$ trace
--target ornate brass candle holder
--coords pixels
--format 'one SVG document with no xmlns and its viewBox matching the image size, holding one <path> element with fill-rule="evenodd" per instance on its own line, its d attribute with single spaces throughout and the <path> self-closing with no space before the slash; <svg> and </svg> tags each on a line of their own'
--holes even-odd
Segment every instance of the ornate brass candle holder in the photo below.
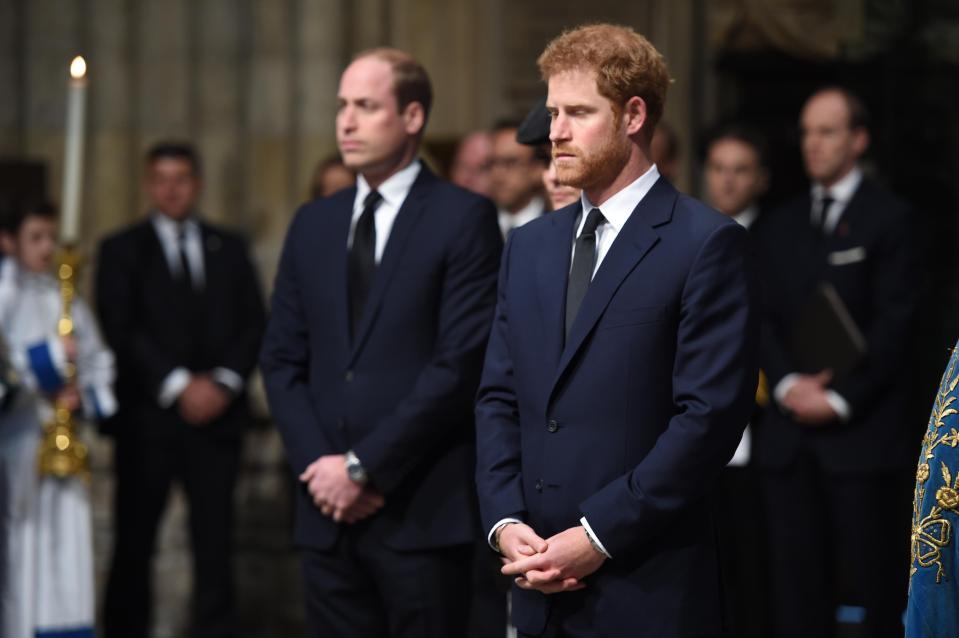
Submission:
<svg viewBox="0 0 959 638">
<path fill-rule="evenodd" d="M 74 476 L 89 477 L 88 449 L 78 438 L 77 428 L 71 409 L 61 400 L 56 401 L 53 418 L 44 424 L 43 436 L 38 453 L 38 468 L 41 475 L 62 478 Z M 60 284 L 61 312 L 57 327 L 58 334 L 62 337 L 74 335 L 74 325 L 72 311 L 77 273 L 81 260 L 80 252 L 71 245 L 66 245 L 58 252 L 57 276 Z M 65 387 L 76 383 L 76 368 L 73 362 L 68 362 L 66 372 Z"/>
</svg>

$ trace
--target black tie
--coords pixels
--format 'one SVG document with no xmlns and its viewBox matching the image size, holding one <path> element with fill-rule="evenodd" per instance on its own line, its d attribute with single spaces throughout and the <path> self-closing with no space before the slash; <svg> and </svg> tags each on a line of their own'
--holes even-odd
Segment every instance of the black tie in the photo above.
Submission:
<svg viewBox="0 0 959 638">
<path fill-rule="evenodd" d="M 179 273 L 175 278 L 175 289 L 178 295 L 177 303 L 183 323 L 179 331 L 183 348 L 181 354 L 185 357 L 184 362 L 192 369 L 198 369 L 202 362 L 203 356 L 202 346 L 203 342 L 202 325 L 203 327 L 203 300 L 200 294 L 200 288 L 194 278 L 187 252 L 186 233 L 185 228 L 180 227 L 177 234 L 177 250 L 180 264 Z"/>
<path fill-rule="evenodd" d="M 184 289 L 195 292 L 197 288 L 190 265 L 187 252 L 186 239 L 186 233 L 184 228 L 180 228 L 177 237 L 177 244 L 180 261 L 180 271 L 179 280 Z"/>
<path fill-rule="evenodd" d="M 596 228 L 605 221 L 602 212 L 597 208 L 593 208 L 588 214 L 580 235 L 576 240 L 572 266 L 569 277 L 566 302 L 565 327 L 567 338 L 592 278 L 597 253 L 596 246 Z"/>
<path fill-rule="evenodd" d="M 827 231 L 828 213 L 835 200 L 827 194 L 823 196 L 820 202 L 819 224 L 817 230 L 824 236 L 829 234 Z"/>
<path fill-rule="evenodd" d="M 364 307 L 371 288 L 376 268 L 375 256 L 376 238 L 374 215 L 375 210 L 383 198 L 377 191 L 373 190 L 364 199 L 364 207 L 355 227 L 352 244 L 349 252 L 348 275 L 350 307 L 351 338 L 355 338 Z"/>
</svg>

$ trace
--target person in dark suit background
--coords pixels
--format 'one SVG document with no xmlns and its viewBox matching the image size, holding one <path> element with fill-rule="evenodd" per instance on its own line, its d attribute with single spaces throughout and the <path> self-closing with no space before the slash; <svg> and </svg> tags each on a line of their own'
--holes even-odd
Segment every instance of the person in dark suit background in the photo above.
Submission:
<svg viewBox="0 0 959 638">
<path fill-rule="evenodd" d="M 843 88 L 828 88 L 815 92 L 803 106 L 800 121 L 802 154 L 811 189 L 769 215 L 759 234 L 766 304 L 761 365 L 768 378 L 774 401 L 763 416 L 755 449 L 769 530 L 769 566 L 775 636 L 834 636 L 836 620 L 861 624 L 863 636 L 902 636 L 901 615 L 906 604 L 901 565 L 905 564 L 906 539 L 897 533 L 908 516 L 908 503 L 901 500 L 900 469 L 911 467 L 916 454 L 905 417 L 910 333 L 918 304 L 919 272 L 913 237 L 916 221 L 908 206 L 864 174 L 858 162 L 869 146 L 866 110 L 856 96 Z M 826 370 L 803 370 L 790 344 L 806 303 L 821 282 L 831 284 L 866 340 L 866 354 L 843 377 Z"/>
<path fill-rule="evenodd" d="M 422 66 L 406 53 L 391 48 L 361 52 L 342 74 L 338 92 L 337 139 L 345 164 L 359 173 L 358 186 L 302 207 L 291 222 L 278 271 L 261 361 L 268 398 L 295 474 L 301 482 L 296 501 L 295 541 L 303 550 L 308 632 L 312 636 L 465 636 L 472 543 L 479 533 L 472 477 L 475 450 L 472 408 L 495 301 L 496 272 L 502 247 L 494 206 L 489 200 L 440 180 L 417 157 L 432 100 L 429 78 Z"/>
<path fill-rule="evenodd" d="M 732 636 L 736 638 L 764 638 L 766 607 L 763 554 L 764 540 L 759 490 L 752 458 L 752 430 L 761 409 L 756 405 L 736 452 L 720 476 L 717 518 L 721 561 L 726 607 Z M 719 211 L 750 231 L 750 252 L 756 256 L 756 230 L 761 224 L 760 199 L 766 190 L 769 180 L 764 139 L 750 127 L 737 123 L 727 123 L 716 128 L 708 137 L 704 151 L 704 179 L 707 202 Z M 757 404 L 767 390 L 761 380 L 757 395 Z"/>
<path fill-rule="evenodd" d="M 679 192 L 662 177 L 650 159 L 650 137 L 663 108 L 669 75 L 661 55 L 646 39 L 625 26 L 593 25 L 568 31 L 549 43 L 538 64 L 548 86 L 552 149 L 560 181 L 584 188 L 580 201 L 514 230 L 504 251 L 496 311 L 476 408 L 478 448 L 477 480 L 483 521 L 491 546 L 504 554 L 504 572 L 515 577 L 512 620 L 523 636 L 719 636 L 723 630 L 719 578 L 710 497 L 711 487 L 735 449 L 750 414 L 757 380 L 758 318 L 744 229 L 727 218 Z"/>
<path fill-rule="evenodd" d="M 750 127 L 736 123 L 729 123 L 716 128 L 710 135 L 705 146 L 704 161 L 704 178 L 707 202 L 717 210 L 730 217 L 749 231 L 760 217 L 760 199 L 765 193 L 769 183 L 769 176 L 766 160 L 766 144 L 762 137 Z"/>
<path fill-rule="evenodd" d="M 152 559 L 158 526 L 174 479 L 183 486 L 188 502 L 195 579 L 193 636 L 237 636 L 234 614 L 232 566 L 233 491 L 238 472 L 242 431 L 250 418 L 244 383 L 255 366 L 266 316 L 258 280 L 245 243 L 239 236 L 201 220 L 195 209 L 201 186 L 200 159 L 191 145 L 161 142 L 147 152 L 145 186 L 151 207 L 148 217 L 104 240 L 100 246 L 96 279 L 96 302 L 103 332 L 117 358 L 119 411 L 109 429 L 115 437 L 115 541 L 104 610 L 105 636 L 135 638 L 149 635 Z"/>
<path fill-rule="evenodd" d="M 520 123 L 512 120 L 503 120 L 495 125 L 492 131 L 492 150 L 490 158 L 490 196 L 499 208 L 499 222 L 504 238 L 514 229 L 544 214 L 547 210 L 543 195 L 542 176 L 544 169 L 543 163 L 537 155 L 537 148 L 518 142 L 517 133 Z"/>
</svg>

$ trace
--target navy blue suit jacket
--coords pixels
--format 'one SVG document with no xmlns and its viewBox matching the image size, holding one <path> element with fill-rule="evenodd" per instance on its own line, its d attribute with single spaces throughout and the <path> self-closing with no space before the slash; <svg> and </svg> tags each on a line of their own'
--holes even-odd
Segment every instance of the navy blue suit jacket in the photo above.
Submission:
<svg viewBox="0 0 959 638">
<path fill-rule="evenodd" d="M 348 335 L 347 242 L 356 188 L 302 206 L 291 223 L 275 283 L 270 319 L 260 359 L 271 410 L 280 430 L 295 476 L 320 456 L 343 453 L 352 448 L 367 470 L 373 485 L 385 494 L 386 506 L 363 524 L 396 549 L 423 549 L 469 542 L 476 537 L 478 527 L 472 477 L 474 462 L 474 425 L 472 409 L 495 302 L 496 273 L 502 249 L 495 208 L 490 201 L 439 180 L 424 166 L 396 217 L 353 344 Z M 320 549 L 331 547 L 341 528 L 313 504 L 303 484 L 297 490 L 295 540 L 300 545 Z"/>
<path fill-rule="evenodd" d="M 481 511 L 486 529 L 505 516 L 525 520 L 544 538 L 576 525 L 583 515 L 612 557 L 590 578 L 584 591 L 550 596 L 514 588 L 513 619 L 519 630 L 536 635 L 545 627 L 550 605 L 573 604 L 595 635 L 668 636 L 711 636 L 721 632 L 720 594 L 713 529 L 708 504 L 710 488 L 735 449 L 751 411 L 757 380 L 757 318 L 744 229 L 659 180 L 632 213 L 595 275 L 564 344 L 565 297 L 575 222 L 582 211 L 579 202 L 521 227 L 512 233 L 502 261 L 497 307 L 477 404 L 478 467 L 477 474 Z"/>
</svg>

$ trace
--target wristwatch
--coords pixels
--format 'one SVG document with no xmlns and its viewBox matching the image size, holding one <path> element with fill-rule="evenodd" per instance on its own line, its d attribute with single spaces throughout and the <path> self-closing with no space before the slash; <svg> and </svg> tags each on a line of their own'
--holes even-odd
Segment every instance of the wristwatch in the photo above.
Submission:
<svg viewBox="0 0 959 638">
<path fill-rule="evenodd" d="M 508 526 L 516 523 L 516 521 L 506 521 L 496 528 L 492 536 L 491 541 L 491 547 L 497 552 L 502 554 L 500 543 L 500 536 L 503 530 Z"/>
<path fill-rule="evenodd" d="M 348 450 L 345 455 L 345 466 L 347 474 L 350 480 L 360 485 L 365 485 L 368 481 L 368 474 L 353 450 Z"/>
</svg>

